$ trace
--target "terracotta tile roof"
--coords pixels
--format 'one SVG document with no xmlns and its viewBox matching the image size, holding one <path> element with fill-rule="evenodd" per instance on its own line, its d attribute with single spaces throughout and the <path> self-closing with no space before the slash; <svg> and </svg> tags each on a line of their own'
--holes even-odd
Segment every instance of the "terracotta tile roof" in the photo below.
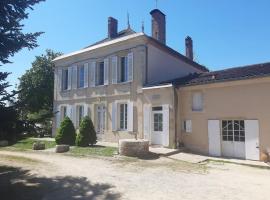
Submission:
<svg viewBox="0 0 270 200">
<path fill-rule="evenodd" d="M 187 76 L 176 79 L 165 81 L 158 84 L 161 85 L 171 83 L 174 85 L 179 86 L 185 86 L 200 85 L 213 83 L 229 81 L 243 80 L 247 79 L 264 77 L 269 76 L 270 76 L 270 62 L 266 63 L 263 63 L 257 64 L 238 67 L 232 68 L 216 71 L 207 72 L 190 74 Z"/>
</svg>

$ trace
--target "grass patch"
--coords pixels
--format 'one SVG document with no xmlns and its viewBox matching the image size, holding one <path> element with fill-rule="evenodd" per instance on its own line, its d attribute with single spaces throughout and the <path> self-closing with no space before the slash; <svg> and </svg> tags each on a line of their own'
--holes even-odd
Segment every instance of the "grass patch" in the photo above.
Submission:
<svg viewBox="0 0 270 200">
<path fill-rule="evenodd" d="M 73 146 L 67 154 L 69 155 L 76 156 L 102 156 L 111 157 L 117 152 L 117 148 L 115 147 L 96 146 L 90 147 L 77 147 L 75 146 L 74 148 Z"/>
<path fill-rule="evenodd" d="M 10 150 L 18 150 L 22 151 L 27 150 L 31 150 L 34 142 L 40 141 L 41 142 L 45 143 L 45 148 L 48 149 L 46 148 L 51 148 L 55 147 L 56 144 L 55 141 L 36 140 L 32 138 L 25 138 L 27 139 L 23 139 L 18 141 L 14 144 L 7 147 L 4 147 L 0 148 L 0 149 L 7 150 L 7 149 Z"/>
</svg>

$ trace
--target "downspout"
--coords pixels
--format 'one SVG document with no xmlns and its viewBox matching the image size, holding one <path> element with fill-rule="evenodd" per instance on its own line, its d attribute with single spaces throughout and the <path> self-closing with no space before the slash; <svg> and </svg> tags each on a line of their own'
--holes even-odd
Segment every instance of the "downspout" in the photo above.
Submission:
<svg viewBox="0 0 270 200">
<path fill-rule="evenodd" d="M 177 133 L 178 129 L 177 131 L 178 114 L 178 102 L 177 87 L 176 89 L 175 85 L 173 85 L 173 100 L 174 110 L 175 128 L 175 148 L 178 148 L 178 137 Z"/>
</svg>

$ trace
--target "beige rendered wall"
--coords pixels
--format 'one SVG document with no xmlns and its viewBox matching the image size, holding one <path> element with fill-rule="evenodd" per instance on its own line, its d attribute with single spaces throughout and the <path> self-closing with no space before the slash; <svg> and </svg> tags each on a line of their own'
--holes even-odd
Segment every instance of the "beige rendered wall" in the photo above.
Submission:
<svg viewBox="0 0 270 200">
<path fill-rule="evenodd" d="M 165 104 L 169 105 L 169 147 L 171 148 L 175 148 L 175 120 L 176 116 L 175 109 L 175 101 L 174 96 L 175 92 L 174 87 L 170 86 L 172 87 L 160 88 L 154 89 L 150 89 L 144 90 L 143 95 L 144 93 L 143 103 L 148 105 L 152 107 L 165 105 Z"/>
<path fill-rule="evenodd" d="M 270 86 L 270 77 L 265 78 L 244 80 L 219 83 L 196 86 L 183 87 L 178 90 L 179 99 L 178 103 L 180 104 L 179 112 L 177 120 L 178 122 L 177 130 L 179 139 L 189 148 L 194 151 L 206 154 L 208 154 L 208 119 L 244 119 L 242 120 L 250 119 L 255 119 L 259 120 L 259 135 L 260 151 L 264 151 L 266 148 L 270 148 L 270 94 L 269 90 Z M 204 108 L 202 112 L 192 112 L 191 105 L 192 107 L 192 93 L 200 90 L 203 94 L 203 100 Z M 186 133 L 181 130 L 181 122 L 185 119 L 192 119 L 192 133 Z"/>
</svg>

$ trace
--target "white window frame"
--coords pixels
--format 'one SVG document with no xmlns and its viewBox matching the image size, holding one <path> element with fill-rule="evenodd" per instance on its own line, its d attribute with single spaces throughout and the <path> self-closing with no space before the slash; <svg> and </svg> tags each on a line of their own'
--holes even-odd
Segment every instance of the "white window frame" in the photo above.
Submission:
<svg viewBox="0 0 270 200">
<path fill-rule="evenodd" d="M 118 71 L 118 83 L 124 83 L 129 82 L 128 77 L 128 55 L 123 56 L 119 57 L 119 61 L 118 64 L 119 62 Z M 122 61 L 123 57 L 125 60 L 124 65 L 125 63 L 124 70 L 124 80 L 122 80 L 122 75 L 123 71 L 122 66 Z"/>
<path fill-rule="evenodd" d="M 221 131 L 222 137 L 222 141 L 240 142 L 245 142 L 245 120 L 237 119 L 233 119 L 235 120 L 221 120 L 221 125 L 222 133 Z M 238 130 L 236 127 L 235 123 L 239 123 L 238 126 Z M 231 128 L 229 128 L 229 123 L 233 123 L 231 125 Z M 241 127 L 240 123 L 242 122 L 243 127 Z M 223 126 L 223 125 L 227 123 L 227 125 Z M 236 139 L 238 136 L 238 140 Z M 238 133 L 238 134 L 235 133 L 239 132 Z M 242 136 L 241 134 L 242 132 Z M 224 139 L 225 138 L 227 139 Z"/>
<path fill-rule="evenodd" d="M 186 133 L 192 133 L 192 120 L 188 119 L 187 120 L 183 120 L 182 126 L 182 130 Z"/>
<path fill-rule="evenodd" d="M 81 105 L 76 105 L 76 126 L 79 127 L 80 125 L 80 123 L 84 116 L 84 108 L 85 110 L 84 105 L 79 104 Z M 80 116 L 80 115 L 80 108 L 82 108 L 81 112 L 82 111 L 81 115 L 82 113 L 82 116 Z"/>
<path fill-rule="evenodd" d="M 84 65 L 80 65 L 79 67 L 78 65 L 77 76 L 77 85 L 78 87 L 76 88 L 84 88 L 85 86 L 85 81 L 84 83 L 85 79 L 85 72 Z M 81 75 L 81 71 L 82 73 L 82 78 Z"/>
<path fill-rule="evenodd" d="M 195 112 L 202 112 L 203 110 L 204 105 L 203 100 L 203 93 L 201 92 L 193 92 L 192 95 L 191 103 L 192 105 L 192 111 Z M 199 105 L 194 105 L 197 103 Z"/>
<path fill-rule="evenodd" d="M 128 129 L 128 102 L 120 102 L 122 103 L 118 103 L 118 109 L 117 107 L 118 113 L 118 130 L 123 131 L 127 131 Z M 123 116 L 124 117 L 123 122 L 124 124 L 123 125 L 125 126 L 121 127 L 121 106 L 124 106 L 124 110 L 122 111 L 124 111 Z"/>
</svg>

